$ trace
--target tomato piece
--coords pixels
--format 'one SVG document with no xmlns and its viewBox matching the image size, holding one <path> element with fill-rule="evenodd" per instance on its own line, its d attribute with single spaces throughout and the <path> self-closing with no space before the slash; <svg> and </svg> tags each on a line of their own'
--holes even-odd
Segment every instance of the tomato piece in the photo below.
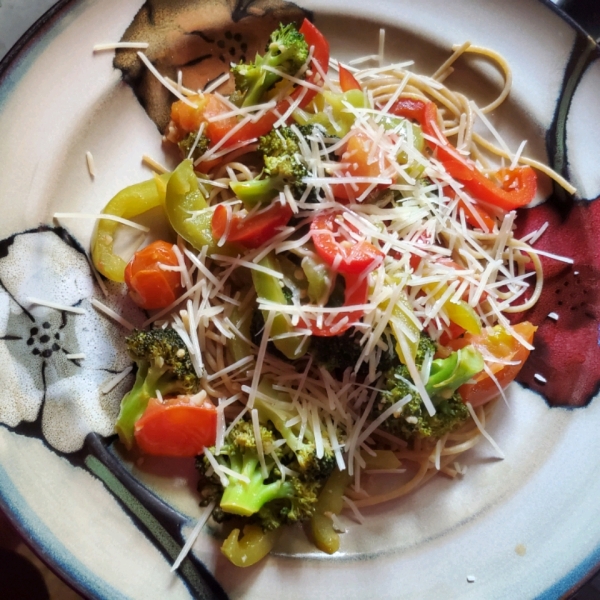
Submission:
<svg viewBox="0 0 600 600">
<path fill-rule="evenodd" d="M 158 456 L 179 457 L 193 457 L 202 453 L 204 448 L 215 444 L 217 415 L 216 407 L 207 402 L 201 405 L 192 404 L 188 396 L 181 396 L 161 402 L 155 398 L 150 399 L 148 405 L 141 418 L 136 422 L 134 434 L 136 442 L 141 451 L 147 454 Z"/>
<path fill-rule="evenodd" d="M 212 220 L 212 232 L 215 239 L 219 240 L 225 235 L 228 242 L 240 243 L 248 248 L 258 248 L 268 241 L 276 234 L 278 229 L 287 225 L 293 213 L 288 204 L 282 205 L 278 202 L 274 202 L 267 208 L 248 216 L 243 216 L 238 213 L 231 214 L 225 205 L 219 204 L 215 209 Z"/>
<path fill-rule="evenodd" d="M 458 338 L 465 333 L 465 329 L 459 325 L 451 321 L 446 331 L 443 332 L 439 339 L 439 343 L 444 346 L 449 345 L 450 341 Z"/>
<path fill-rule="evenodd" d="M 499 326 L 494 328 L 488 328 L 478 335 L 467 334 L 462 338 L 450 341 L 447 345 L 454 350 L 472 344 L 483 354 L 484 358 L 490 355 L 499 359 L 519 363 L 512 365 L 505 365 L 498 363 L 489 363 L 488 366 L 503 391 L 517 376 L 531 352 L 503 328 Z M 458 390 L 465 402 L 469 402 L 475 407 L 486 403 L 498 396 L 499 392 L 498 387 L 489 374 L 484 371 L 474 377 L 474 383 L 463 384 Z M 512 326 L 514 330 L 529 343 L 532 343 L 536 327 L 529 322 L 525 321 Z"/>
<path fill-rule="evenodd" d="M 238 122 L 237 118 L 234 116 L 214 121 L 209 121 L 210 118 L 229 112 L 231 112 L 231 108 L 224 103 L 220 98 L 211 94 L 206 94 L 208 97 L 206 105 L 203 112 L 203 117 L 206 122 L 205 133 L 213 145 L 220 141 Z"/>
<path fill-rule="evenodd" d="M 341 158 L 342 169 L 336 170 L 333 178 L 338 177 L 379 178 L 390 165 L 383 153 L 378 147 L 373 150 L 373 141 L 364 133 L 359 131 L 350 137 Z M 334 196 L 341 200 L 355 202 L 373 185 L 368 180 L 351 184 L 334 183 L 330 184 Z M 378 189 L 386 186 L 379 184 Z"/>
<path fill-rule="evenodd" d="M 345 274 L 360 274 L 367 270 L 371 271 L 379 266 L 384 258 L 383 252 L 371 243 L 365 240 L 357 241 L 350 237 L 345 239 L 340 224 L 342 213 L 338 211 L 331 211 L 318 214 L 313 220 L 310 227 L 313 241 L 316 250 L 322 260 L 336 271 Z M 358 233 L 356 228 L 345 220 L 344 225 L 353 232 Z"/>
<path fill-rule="evenodd" d="M 156 241 L 135 253 L 125 269 L 124 276 L 131 298 L 142 308 L 148 310 L 165 308 L 175 301 L 182 291 L 180 272 L 161 269 L 160 265 L 179 266 L 179 262 L 171 244 L 164 241 Z"/>
<path fill-rule="evenodd" d="M 189 105 L 181 100 L 174 102 L 171 108 L 171 120 L 178 130 L 179 139 L 192 132 L 197 132 L 202 123 L 206 123 L 204 132 L 213 145 L 219 141 L 239 122 L 235 116 L 215 121 L 209 122 L 208 119 L 227 112 L 231 110 L 224 101 L 212 94 L 200 94 L 195 96 L 191 96 L 187 98 L 194 106 Z"/>
<path fill-rule="evenodd" d="M 364 313 L 363 309 L 352 310 L 353 306 L 361 305 L 366 303 L 368 296 L 368 280 L 367 276 L 357 277 L 356 275 L 347 274 L 343 275 L 345 282 L 345 295 L 343 307 L 349 307 L 348 311 L 336 314 L 333 319 L 325 318 L 322 327 L 318 327 L 316 321 L 307 322 L 301 319 L 302 326 L 311 330 L 312 335 L 323 337 L 330 337 L 340 335 L 352 326 L 352 324 L 360 319 Z M 345 319 L 344 325 L 339 323 Z"/>
<path fill-rule="evenodd" d="M 339 81 L 342 92 L 346 92 L 352 90 L 362 90 L 361 85 L 350 71 L 344 67 L 338 62 L 339 76 Z"/>
</svg>

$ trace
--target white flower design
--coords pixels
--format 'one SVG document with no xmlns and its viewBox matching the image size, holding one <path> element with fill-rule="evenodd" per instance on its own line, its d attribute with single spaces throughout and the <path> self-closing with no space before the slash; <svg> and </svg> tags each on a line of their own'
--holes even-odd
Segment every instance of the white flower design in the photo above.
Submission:
<svg viewBox="0 0 600 600">
<path fill-rule="evenodd" d="M 90 303 L 90 298 L 101 295 L 83 251 L 64 229 L 43 226 L 37 230 L 16 234 L 0 242 L 0 362 L 3 366 L 0 390 L 0 423 L 12 427 L 41 419 L 41 430 L 46 441 L 55 449 L 68 454 L 82 448 L 87 433 L 95 432 L 103 436 L 112 434 L 121 398 L 132 381 L 128 378 L 107 394 L 101 394 L 100 386 L 131 363 L 123 343 L 124 330 L 96 311 Z M 143 321 L 144 315 L 127 300 L 123 291 L 114 286 L 110 298 L 101 300 L 135 324 Z M 31 304 L 30 297 L 62 305 L 83 308 L 86 314 L 78 314 Z M 83 354 L 85 358 L 79 359 L 69 356 Z"/>
</svg>

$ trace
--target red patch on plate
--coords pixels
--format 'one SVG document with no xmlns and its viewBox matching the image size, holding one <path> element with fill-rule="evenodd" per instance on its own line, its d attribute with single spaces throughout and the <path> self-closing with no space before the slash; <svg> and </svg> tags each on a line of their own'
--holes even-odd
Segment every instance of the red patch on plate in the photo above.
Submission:
<svg viewBox="0 0 600 600">
<path fill-rule="evenodd" d="M 578 407 L 586 405 L 600 389 L 600 348 L 599 344 L 600 286 L 600 200 L 575 202 L 563 216 L 551 201 L 520 213 L 517 222 L 517 236 L 521 237 L 549 222 L 548 229 L 535 245 L 537 249 L 574 259 L 573 265 L 541 256 L 544 272 L 544 288 L 539 302 L 525 317 L 539 327 L 534 340 L 535 348 L 518 377 L 518 381 L 545 397 L 551 406 L 563 406 Z M 548 381 L 544 384 L 534 377 L 540 375 Z M 552 313 L 558 314 L 558 320 L 548 317 Z"/>
</svg>

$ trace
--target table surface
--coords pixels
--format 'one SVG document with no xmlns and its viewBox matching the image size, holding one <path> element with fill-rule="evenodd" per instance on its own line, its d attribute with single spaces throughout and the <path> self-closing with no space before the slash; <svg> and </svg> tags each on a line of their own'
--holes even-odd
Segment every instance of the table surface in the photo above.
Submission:
<svg viewBox="0 0 600 600">
<path fill-rule="evenodd" d="M 83 598 L 64 583 L 34 554 L 4 516 L 0 512 L 0 588 L 4 597 L 22 600 L 78 600 Z M 56 0 L 0 0 L 0 61 L 10 49 L 36 20 L 55 4 Z M 586 28 L 597 39 L 600 35 L 600 2 L 596 0 L 552 0 Z M 600 573 L 579 590 L 571 600 L 600 600 Z"/>
</svg>

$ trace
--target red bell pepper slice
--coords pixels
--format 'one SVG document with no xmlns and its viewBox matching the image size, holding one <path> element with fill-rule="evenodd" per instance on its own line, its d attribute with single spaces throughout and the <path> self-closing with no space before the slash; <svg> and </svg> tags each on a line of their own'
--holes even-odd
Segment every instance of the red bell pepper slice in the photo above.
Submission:
<svg viewBox="0 0 600 600">
<path fill-rule="evenodd" d="M 350 237 L 345 239 L 337 217 L 343 215 L 339 210 L 319 213 L 313 220 L 310 227 L 313 241 L 316 250 L 322 260 L 336 271 L 343 274 L 357 275 L 375 269 L 384 259 L 384 253 L 371 243 L 364 240 L 358 241 Z M 359 233 L 355 226 L 346 221 L 345 226 L 353 232 Z"/>
<path fill-rule="evenodd" d="M 350 71 L 344 67 L 338 62 L 339 77 L 339 81 L 342 92 L 346 92 L 352 90 L 362 90 L 361 85 Z"/>
<path fill-rule="evenodd" d="M 286 225 L 294 213 L 288 204 L 282 205 L 278 202 L 274 202 L 268 208 L 254 214 L 242 216 L 238 213 L 230 214 L 226 206 L 219 204 L 215 209 L 212 220 L 212 231 L 214 239 L 219 240 L 226 234 L 226 241 L 241 244 L 248 248 L 258 248 L 268 241 L 276 234 L 278 229 Z"/>
<path fill-rule="evenodd" d="M 361 309 L 352 310 L 352 307 L 365 304 L 368 297 L 368 278 L 366 275 L 360 276 L 346 274 L 343 275 L 345 282 L 345 295 L 343 307 L 348 307 L 349 311 L 337 313 L 332 319 L 325 317 L 322 327 L 318 327 L 317 322 L 313 321 L 307 322 L 301 319 L 302 326 L 311 330 L 312 336 L 329 337 L 340 335 L 348 329 L 363 316 L 365 310 Z M 347 317 L 343 324 L 340 323 Z"/>
<path fill-rule="evenodd" d="M 532 168 L 527 166 L 513 169 L 502 169 L 495 174 L 500 183 L 496 184 L 493 180 L 489 179 L 478 170 L 473 162 L 459 154 L 440 130 L 437 123 L 437 106 L 432 102 L 408 98 L 401 98 L 391 107 L 390 112 L 395 115 L 415 120 L 420 124 L 424 134 L 437 141 L 428 141 L 429 145 L 436 151 L 436 156 L 450 175 L 462 184 L 467 191 L 476 199 L 508 211 L 524 206 L 534 199 L 537 188 L 537 177 Z"/>
<path fill-rule="evenodd" d="M 466 221 L 471 227 L 482 229 L 485 233 L 489 233 L 494 229 L 495 222 L 492 216 L 482 207 L 474 203 L 472 204 L 468 204 L 461 198 L 458 199 L 458 207 L 464 211 Z"/>
<path fill-rule="evenodd" d="M 299 30 L 300 33 L 303 34 L 308 45 L 313 48 L 312 62 L 318 65 L 320 68 L 313 67 L 309 69 L 310 73 L 306 76 L 305 81 L 315 85 L 323 85 L 323 81 L 321 71 L 325 74 L 328 72 L 330 55 L 329 44 L 323 35 L 312 22 L 305 18 Z M 313 99 L 318 94 L 316 90 L 307 89 L 302 101 L 299 108 L 305 108 Z M 292 99 L 296 99 L 301 94 L 301 88 L 299 87 L 292 93 Z"/>
</svg>

